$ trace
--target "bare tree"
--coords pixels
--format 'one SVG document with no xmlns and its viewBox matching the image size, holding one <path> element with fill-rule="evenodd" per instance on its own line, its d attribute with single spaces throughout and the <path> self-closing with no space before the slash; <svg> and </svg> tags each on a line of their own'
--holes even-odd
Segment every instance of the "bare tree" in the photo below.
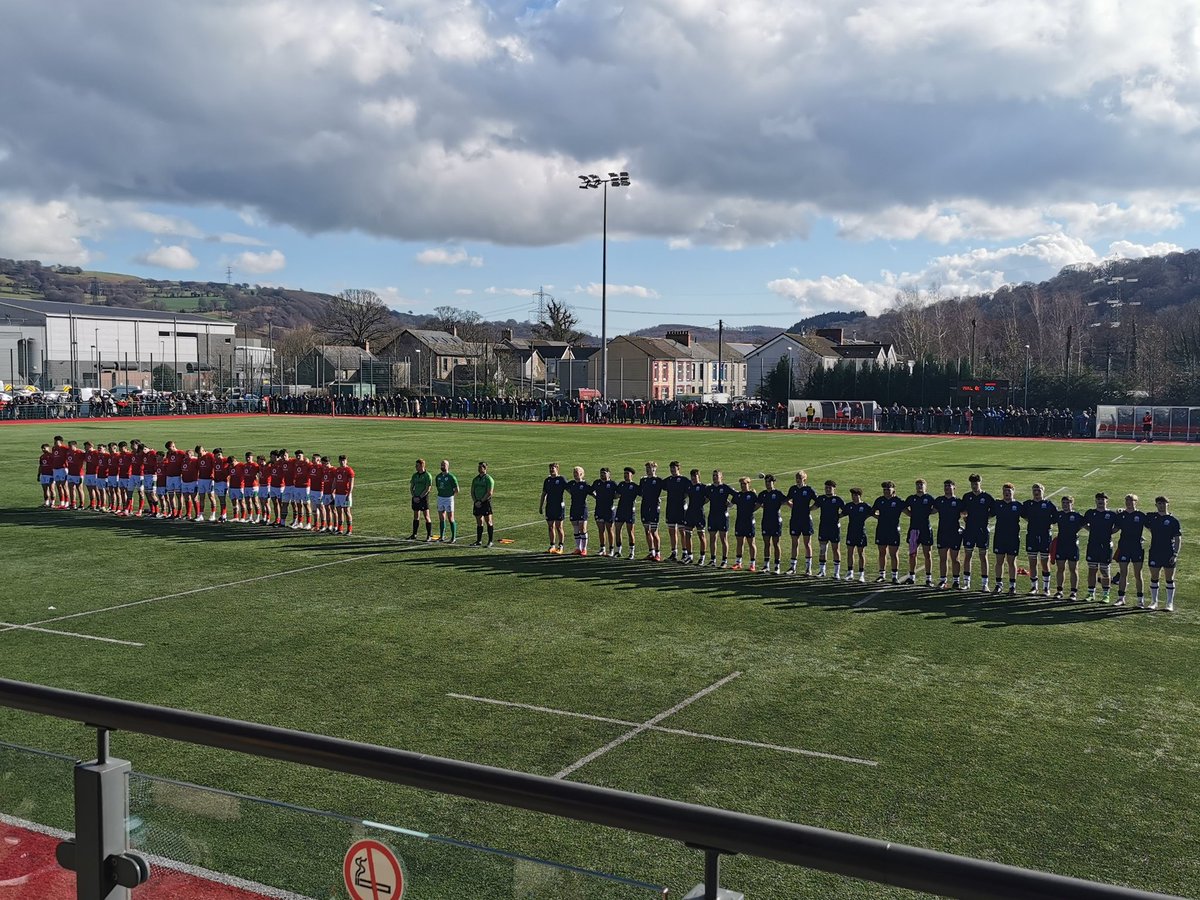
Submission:
<svg viewBox="0 0 1200 900">
<path fill-rule="evenodd" d="M 377 342 L 390 332 L 389 310 L 375 292 L 367 289 L 348 289 L 341 292 L 330 301 L 328 310 L 321 322 L 321 328 L 328 335 L 332 342 L 351 345 L 367 349 L 372 342 Z"/>
<path fill-rule="evenodd" d="M 570 306 L 551 297 L 547 303 L 543 317 L 533 327 L 534 335 L 543 340 L 564 342 L 568 344 L 578 344 L 584 336 L 577 329 L 578 319 Z"/>
<path fill-rule="evenodd" d="M 322 342 L 322 336 L 312 325 L 304 325 L 286 332 L 277 339 L 275 346 L 276 356 L 283 368 L 283 377 L 285 381 L 296 381 L 296 369 L 300 361 L 311 355 Z"/>
</svg>

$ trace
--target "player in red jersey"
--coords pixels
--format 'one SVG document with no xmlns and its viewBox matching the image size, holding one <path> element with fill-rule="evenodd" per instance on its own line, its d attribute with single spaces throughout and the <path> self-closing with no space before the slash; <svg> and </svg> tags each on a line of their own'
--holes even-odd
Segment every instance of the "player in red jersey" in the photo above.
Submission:
<svg viewBox="0 0 1200 900">
<path fill-rule="evenodd" d="M 166 454 L 162 453 L 157 456 L 154 476 L 155 480 L 155 517 L 161 519 L 170 517 L 170 499 L 167 487 L 168 478 L 167 473 Z"/>
<path fill-rule="evenodd" d="M 69 453 L 69 449 L 61 436 L 55 436 L 51 448 L 51 457 L 53 488 L 53 497 L 58 508 L 67 508 L 68 504 L 67 485 L 67 460 Z"/>
<path fill-rule="evenodd" d="M 170 518 L 178 518 L 182 511 L 182 484 L 180 475 L 182 464 L 185 454 L 179 450 L 174 441 L 168 441 L 165 445 L 166 452 L 164 461 L 166 474 L 167 506 L 166 512 Z"/>
<path fill-rule="evenodd" d="M 37 477 L 43 491 L 43 507 L 52 508 L 54 504 L 53 469 L 53 458 L 51 444 L 42 444 L 39 460 Z"/>
<path fill-rule="evenodd" d="M 181 491 L 184 505 L 183 518 L 190 520 L 196 520 L 196 507 L 198 486 L 199 468 L 200 461 L 194 450 L 189 449 L 182 458 L 180 466 L 180 479 Z"/>
<path fill-rule="evenodd" d="M 96 498 L 97 502 L 96 509 L 101 512 L 107 507 L 107 482 L 110 459 L 110 454 L 107 446 L 102 443 L 97 448 Z"/>
<path fill-rule="evenodd" d="M 227 522 L 227 498 L 229 477 L 233 466 L 233 459 L 224 455 L 222 448 L 215 448 L 213 452 L 214 464 L 213 476 L 215 493 L 220 505 L 219 517 L 215 509 L 210 520 L 216 519 L 221 522 Z"/>
<path fill-rule="evenodd" d="M 247 486 L 257 486 L 253 496 L 247 496 L 248 506 L 252 512 L 251 523 L 258 524 L 264 521 L 268 501 L 269 487 L 267 481 L 267 459 L 260 454 L 251 462 L 251 455 L 247 453 L 247 479 L 244 485 L 244 491 Z"/>
<path fill-rule="evenodd" d="M 110 442 L 108 446 L 108 464 L 106 482 L 105 502 L 104 509 L 109 512 L 116 512 L 119 501 L 120 485 L 119 467 L 121 454 L 118 443 Z"/>
<path fill-rule="evenodd" d="M 310 462 L 308 471 L 309 489 L 308 495 L 309 523 L 309 530 L 317 530 L 317 517 L 322 505 L 323 489 L 323 477 L 322 456 L 314 455 Z"/>
<path fill-rule="evenodd" d="M 115 513 L 119 516 L 126 516 L 131 505 L 131 498 L 133 455 L 126 442 L 122 441 L 118 444 L 119 451 L 117 463 L 117 470 L 118 482 L 116 492 L 116 506 Z"/>
<path fill-rule="evenodd" d="M 270 513 L 268 519 L 268 524 L 273 527 L 283 527 L 287 508 L 286 504 L 287 472 L 289 467 L 288 450 L 280 450 L 274 452 L 274 459 L 269 466 L 270 484 Z"/>
<path fill-rule="evenodd" d="M 287 469 L 287 486 L 285 490 L 285 499 L 287 506 L 285 513 L 285 519 L 290 512 L 289 527 L 294 530 L 305 528 L 305 507 L 307 503 L 308 487 L 308 460 L 302 450 L 296 450 L 293 458 L 289 463 Z"/>
<path fill-rule="evenodd" d="M 245 521 L 245 510 L 243 490 L 243 484 L 245 480 L 247 464 L 245 460 L 236 459 L 231 455 L 227 458 L 229 462 L 228 489 L 229 504 L 231 509 L 231 521 L 235 523 L 241 523 Z"/>
<path fill-rule="evenodd" d="M 91 442 L 87 441 L 84 445 L 85 455 L 84 478 L 84 484 L 87 491 L 88 501 L 88 508 L 93 510 L 97 508 L 97 473 L 100 453 Z"/>
<path fill-rule="evenodd" d="M 195 521 L 200 522 L 204 521 L 204 509 L 206 497 L 212 517 L 211 521 L 216 521 L 216 507 L 214 489 L 215 458 L 213 453 L 206 450 L 203 445 L 198 444 L 195 448 L 198 470 L 195 503 Z"/>
<path fill-rule="evenodd" d="M 156 494 L 156 485 L 159 456 L 158 452 L 153 448 L 140 443 L 142 475 L 142 486 L 140 494 L 141 498 L 148 507 L 148 515 L 152 517 L 156 516 L 158 508 L 158 502 Z M 143 512 L 140 506 L 137 514 L 141 516 Z"/>
<path fill-rule="evenodd" d="M 352 493 L 355 473 L 348 463 L 347 456 L 341 455 L 339 459 L 339 465 L 334 474 L 333 486 L 337 533 L 343 533 L 343 524 L 345 525 L 344 533 L 348 535 L 352 533 L 353 522 L 351 509 L 352 505 Z"/>
<path fill-rule="evenodd" d="M 83 497 L 82 490 L 83 472 L 86 459 L 86 452 L 78 447 L 76 441 L 72 440 L 68 442 L 69 451 L 67 461 L 68 474 L 67 479 L 67 485 L 70 509 L 83 509 Z"/>
<path fill-rule="evenodd" d="M 335 533 L 336 513 L 334 505 L 333 487 L 336 468 L 330 464 L 330 457 L 322 456 L 321 490 L 322 530 L 328 533 Z"/>
</svg>

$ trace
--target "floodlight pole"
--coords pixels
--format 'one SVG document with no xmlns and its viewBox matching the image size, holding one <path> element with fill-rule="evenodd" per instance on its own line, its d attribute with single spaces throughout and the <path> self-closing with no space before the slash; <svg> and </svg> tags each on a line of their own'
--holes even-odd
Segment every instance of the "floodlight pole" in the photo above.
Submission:
<svg viewBox="0 0 1200 900">
<path fill-rule="evenodd" d="M 600 373 L 600 389 L 602 397 L 607 400 L 608 351 L 607 336 L 607 189 L 610 183 L 615 187 L 629 186 L 629 172 L 608 172 L 608 178 L 601 178 L 595 174 L 578 176 L 581 181 L 579 189 L 603 188 L 602 213 L 602 321 Z"/>
</svg>

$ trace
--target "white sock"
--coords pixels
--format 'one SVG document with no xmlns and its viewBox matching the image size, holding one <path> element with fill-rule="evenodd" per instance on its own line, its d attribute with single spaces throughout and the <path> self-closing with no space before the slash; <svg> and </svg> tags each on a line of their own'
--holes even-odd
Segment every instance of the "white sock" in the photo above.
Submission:
<svg viewBox="0 0 1200 900">
<path fill-rule="evenodd" d="M 1173 580 L 1166 582 L 1166 594 L 1168 604 L 1173 604 L 1175 595 L 1175 584 Z"/>
<path fill-rule="evenodd" d="M 1151 598 L 1154 603 L 1158 603 L 1159 585 L 1159 581 L 1151 581 L 1150 588 Z"/>
</svg>

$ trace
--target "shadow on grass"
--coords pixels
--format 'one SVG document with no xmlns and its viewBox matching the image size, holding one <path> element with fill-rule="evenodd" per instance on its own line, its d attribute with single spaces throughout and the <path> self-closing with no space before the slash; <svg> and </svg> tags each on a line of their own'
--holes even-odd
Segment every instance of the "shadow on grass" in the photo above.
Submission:
<svg viewBox="0 0 1200 900">
<path fill-rule="evenodd" d="M 1119 608 L 1097 603 L 1056 601 L 1043 597 L 993 595 L 980 592 L 940 591 L 925 588 L 839 582 L 828 579 L 719 570 L 674 564 L 595 557 L 554 556 L 543 554 L 467 549 L 451 560 L 445 551 L 393 560 L 404 565 L 444 568 L 452 564 L 455 570 L 480 576 L 535 580 L 540 593 L 554 580 L 602 584 L 613 589 L 665 593 L 681 592 L 711 599 L 756 601 L 779 612 L 808 607 L 864 614 L 891 612 L 952 620 L 956 624 L 982 624 L 984 628 L 1014 625 L 1058 625 L 1099 621 L 1144 612 L 1135 608 Z M 494 591 L 481 588 L 480 597 L 493 596 Z"/>
</svg>

